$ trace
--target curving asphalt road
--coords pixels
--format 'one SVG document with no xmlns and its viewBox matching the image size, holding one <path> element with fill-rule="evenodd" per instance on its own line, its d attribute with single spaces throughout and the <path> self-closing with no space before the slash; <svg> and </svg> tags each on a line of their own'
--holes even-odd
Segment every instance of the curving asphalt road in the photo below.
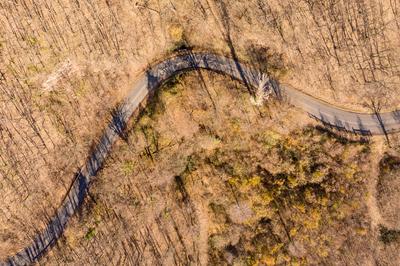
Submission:
<svg viewBox="0 0 400 266">
<path fill-rule="evenodd" d="M 77 174 L 60 207 L 49 222 L 46 228 L 35 236 L 30 244 L 15 255 L 0 263 L 0 265 L 28 265 L 34 263 L 50 249 L 62 234 L 70 218 L 83 203 L 92 176 L 96 175 L 110 151 L 114 142 L 120 137 L 124 137 L 123 133 L 127 121 L 140 106 L 142 102 L 156 90 L 163 82 L 179 73 L 197 69 L 205 69 L 228 75 L 243 82 L 248 86 L 257 87 L 260 72 L 229 58 L 209 53 L 193 53 L 189 52 L 165 60 L 151 67 L 140 76 L 122 105 L 118 107 L 114 113 L 111 121 L 105 130 L 99 142 L 87 159 L 86 163 Z M 320 121 L 325 125 L 339 129 L 364 135 L 385 134 L 400 130 L 400 110 L 388 113 L 374 114 L 365 114 L 345 111 L 306 95 L 288 86 L 283 86 L 272 80 L 271 84 L 278 98 L 285 99 L 294 105 L 301 108 L 308 113 L 311 117 Z"/>
</svg>

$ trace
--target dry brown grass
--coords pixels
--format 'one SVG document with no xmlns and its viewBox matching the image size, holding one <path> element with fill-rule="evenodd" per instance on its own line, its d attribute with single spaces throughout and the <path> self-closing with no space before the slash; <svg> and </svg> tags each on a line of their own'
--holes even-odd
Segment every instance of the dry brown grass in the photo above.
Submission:
<svg viewBox="0 0 400 266">
<path fill-rule="evenodd" d="M 224 194 L 223 179 L 216 185 L 214 180 L 220 178 L 211 172 L 207 173 L 207 168 L 191 177 L 189 182 L 186 177 L 181 180 L 177 177 L 186 171 L 192 171 L 197 159 L 198 154 L 212 154 L 217 149 L 228 146 L 240 149 L 251 136 L 243 136 L 242 132 L 258 131 L 273 126 L 275 119 L 282 118 L 283 124 L 274 127 L 279 132 L 285 132 L 299 126 L 289 121 L 295 116 L 299 116 L 295 112 L 281 110 L 278 114 L 265 106 L 258 110 L 251 105 L 249 96 L 245 89 L 234 82 L 218 76 L 200 72 L 207 82 L 203 85 L 196 74 L 169 82 L 164 92 L 157 97 L 160 103 L 151 104 L 138 122 L 130 124 L 128 143 L 120 142 L 111 156 L 101 174 L 95 179 L 87 202 L 82 213 L 75 218 L 62 240 L 60 246 L 53 251 L 46 263 L 94 263 L 107 264 L 110 260 L 114 263 L 128 264 L 134 260 L 144 264 L 163 263 L 183 263 L 206 264 L 208 260 L 208 238 L 210 230 L 209 209 L 207 196 L 218 191 Z M 215 110 L 206 90 L 208 89 L 217 108 Z M 89 232 L 94 227 L 94 237 Z M 273 104 L 274 108 L 282 109 L 277 105 Z"/>
<path fill-rule="evenodd" d="M 100 175 L 94 180 L 89 197 L 80 214 L 76 216 L 58 245 L 44 260 L 44 264 L 119 264 L 128 265 L 136 263 L 145 265 L 164 264 L 208 264 L 219 265 L 232 263 L 265 265 L 285 263 L 301 264 L 340 263 L 352 265 L 360 262 L 367 265 L 377 259 L 390 264 L 397 261 L 394 250 L 398 242 L 393 241 L 388 246 L 381 241 L 379 228 L 372 228 L 366 201 L 372 151 L 369 144 L 362 144 L 335 137 L 326 132 L 305 125 L 303 121 L 311 122 L 296 110 L 274 102 L 255 110 L 245 89 L 237 83 L 216 75 L 200 72 L 206 82 L 201 83 L 197 74 L 180 77 L 169 82 L 137 122 L 130 123 L 128 142 L 120 141 Z"/>
</svg>

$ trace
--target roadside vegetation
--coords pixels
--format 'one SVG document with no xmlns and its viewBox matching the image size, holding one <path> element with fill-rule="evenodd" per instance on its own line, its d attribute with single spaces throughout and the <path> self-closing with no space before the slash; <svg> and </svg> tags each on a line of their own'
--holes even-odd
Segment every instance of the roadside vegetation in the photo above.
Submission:
<svg viewBox="0 0 400 266">
<path fill-rule="evenodd" d="M 392 151 L 392 154 L 386 153 L 380 162 L 380 174 L 379 179 L 377 185 L 377 193 L 378 203 L 380 207 L 382 215 L 384 219 L 384 223 L 386 227 L 382 226 L 382 239 L 386 242 L 391 242 L 397 239 L 397 235 L 400 234 L 395 230 L 400 230 L 400 205 L 399 201 L 400 197 L 400 184 L 399 180 L 400 172 L 400 157 L 396 153 Z"/>
<path fill-rule="evenodd" d="M 379 247 L 398 240 L 398 233 L 382 228 L 373 231 L 366 202 L 367 190 L 366 185 L 370 172 L 371 145 L 364 141 L 349 140 L 317 127 L 302 113 L 272 100 L 261 107 L 254 107 L 244 86 L 219 75 L 201 72 L 179 76 L 167 82 L 137 120 L 130 122 L 127 141 L 121 140 L 99 176 L 95 178 L 90 194 L 81 214 L 74 219 L 58 246 L 44 259 L 44 263 L 99 263 L 151 263 L 233 265 L 276 265 L 285 264 L 302 265 L 328 263 L 340 261 L 346 264 L 367 263 L 380 256 Z"/>
</svg>

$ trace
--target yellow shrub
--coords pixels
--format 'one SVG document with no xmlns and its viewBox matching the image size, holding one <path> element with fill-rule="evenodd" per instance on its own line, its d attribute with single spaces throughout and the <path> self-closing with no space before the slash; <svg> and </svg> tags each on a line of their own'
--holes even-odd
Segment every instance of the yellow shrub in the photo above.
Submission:
<svg viewBox="0 0 400 266">
<path fill-rule="evenodd" d="M 289 185 L 292 189 L 293 188 L 297 187 L 299 183 L 297 178 L 294 176 L 291 175 L 288 177 Z"/>
<path fill-rule="evenodd" d="M 313 209 L 309 215 L 309 217 L 304 223 L 306 228 L 311 229 L 317 229 L 319 226 L 321 218 L 321 214 L 319 210 L 315 209 L 314 210 Z"/>
<path fill-rule="evenodd" d="M 279 142 L 281 138 L 281 136 L 273 131 L 268 130 L 263 133 L 261 137 L 262 137 L 263 144 L 264 144 L 266 148 L 271 148 L 277 145 Z"/>
<path fill-rule="evenodd" d="M 363 228 L 359 227 L 361 228 L 357 228 L 356 231 L 357 234 L 363 236 L 367 235 L 368 232 L 367 229 Z"/>
<path fill-rule="evenodd" d="M 329 200 L 326 196 L 322 196 L 324 197 L 319 198 L 319 204 L 325 207 L 328 206 Z"/>
<path fill-rule="evenodd" d="M 320 182 L 322 181 L 325 174 L 323 174 L 325 173 L 319 170 L 315 171 L 312 175 L 312 180 L 315 182 Z"/>
<path fill-rule="evenodd" d="M 263 192 L 262 199 L 265 204 L 269 204 L 273 199 L 273 197 L 270 192 L 265 192 L 264 194 Z"/>
<path fill-rule="evenodd" d="M 284 245 L 283 243 L 279 243 L 275 245 L 274 245 L 270 251 L 273 255 L 274 254 L 281 250 Z"/>
<path fill-rule="evenodd" d="M 357 171 L 357 166 L 354 164 L 352 164 L 344 170 L 344 174 L 345 178 L 349 180 L 353 179 L 354 175 Z"/>
<path fill-rule="evenodd" d="M 246 181 L 246 185 L 248 185 L 250 187 L 257 187 L 261 182 L 261 177 L 259 176 L 255 176 L 251 178 Z"/>
<path fill-rule="evenodd" d="M 289 233 L 291 237 L 295 237 L 293 236 L 297 235 L 297 229 L 296 228 L 292 228 Z"/>
<path fill-rule="evenodd" d="M 236 187 L 240 186 L 240 182 L 238 178 L 232 177 L 233 178 L 229 178 L 228 181 L 229 184 Z"/>
<path fill-rule="evenodd" d="M 274 257 L 272 256 L 267 255 L 267 256 L 264 257 L 262 261 L 264 263 L 268 266 L 272 265 L 276 265 L 276 261 Z"/>
<path fill-rule="evenodd" d="M 324 258 L 328 257 L 329 253 L 327 249 L 324 247 L 320 247 L 318 250 L 318 252 L 319 256 Z"/>
<path fill-rule="evenodd" d="M 298 203 L 299 204 L 295 204 L 294 207 L 294 208 L 298 210 L 302 213 L 305 213 L 306 212 L 306 208 L 304 204 Z"/>
<path fill-rule="evenodd" d="M 125 161 L 122 165 L 122 171 L 124 174 L 125 175 L 129 175 L 133 173 L 134 169 L 134 162 L 132 161 Z"/>
<path fill-rule="evenodd" d="M 184 30 L 182 26 L 177 24 L 173 24 L 175 25 L 170 26 L 169 30 L 169 34 L 171 38 L 174 42 L 179 42 L 183 40 L 184 34 Z"/>
</svg>

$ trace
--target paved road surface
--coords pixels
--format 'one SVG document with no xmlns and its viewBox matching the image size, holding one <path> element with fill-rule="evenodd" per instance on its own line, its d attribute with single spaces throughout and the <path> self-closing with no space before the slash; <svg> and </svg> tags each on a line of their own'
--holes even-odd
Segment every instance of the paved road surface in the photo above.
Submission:
<svg viewBox="0 0 400 266">
<path fill-rule="evenodd" d="M 231 59 L 213 54 L 195 53 L 186 53 L 168 59 L 151 67 L 140 76 L 122 105 L 116 111 L 113 115 L 113 119 L 105 130 L 99 143 L 89 157 L 84 167 L 78 172 L 60 207 L 43 231 L 37 234 L 29 245 L 15 255 L 0 263 L 0 265 L 27 265 L 35 262 L 51 248 L 62 234 L 69 219 L 82 204 L 90 182 L 91 177 L 96 175 L 111 149 L 113 144 L 119 137 L 123 137 L 123 131 L 128 120 L 138 108 L 145 98 L 153 92 L 166 80 L 179 73 L 196 69 L 206 69 L 228 75 L 245 83 L 249 87 L 258 85 L 259 72 Z M 287 100 L 307 112 L 312 117 L 329 126 L 334 126 L 340 129 L 367 135 L 374 134 L 382 134 L 396 131 L 400 129 L 400 111 L 385 113 L 379 115 L 365 114 L 344 111 L 328 104 L 315 99 L 287 86 L 280 86 L 274 82 L 273 86 L 277 96 Z"/>
</svg>

